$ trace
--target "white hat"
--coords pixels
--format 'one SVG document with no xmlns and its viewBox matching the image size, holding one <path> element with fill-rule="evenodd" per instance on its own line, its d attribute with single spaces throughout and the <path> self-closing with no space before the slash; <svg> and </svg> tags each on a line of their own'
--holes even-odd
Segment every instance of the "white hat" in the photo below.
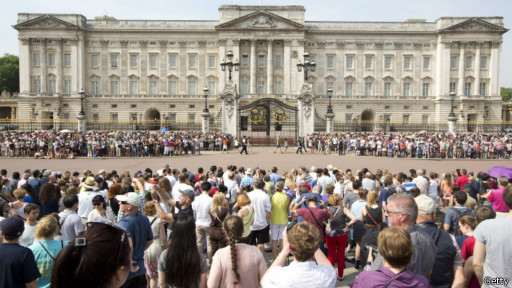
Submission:
<svg viewBox="0 0 512 288">
<path fill-rule="evenodd" d="M 129 192 L 124 195 L 120 195 L 116 196 L 116 200 L 117 199 L 121 202 L 126 202 L 136 207 L 140 207 L 141 205 L 141 201 L 140 197 L 137 193 L 133 192 Z"/>
<path fill-rule="evenodd" d="M 418 207 L 418 214 L 421 215 L 429 215 L 435 212 L 435 207 L 433 199 L 431 197 L 424 195 L 420 195 L 415 198 L 415 201 Z"/>
<path fill-rule="evenodd" d="M 330 163 L 327 167 L 328 170 L 331 171 L 333 170 L 333 165 L 331 164 Z"/>
<path fill-rule="evenodd" d="M 98 188 L 97 182 L 96 182 L 94 177 L 87 177 L 85 181 L 81 184 L 86 188 L 93 189 L 95 188 Z"/>
<path fill-rule="evenodd" d="M 245 172 L 246 175 L 252 175 L 252 169 L 251 168 L 247 168 L 247 170 Z"/>
</svg>

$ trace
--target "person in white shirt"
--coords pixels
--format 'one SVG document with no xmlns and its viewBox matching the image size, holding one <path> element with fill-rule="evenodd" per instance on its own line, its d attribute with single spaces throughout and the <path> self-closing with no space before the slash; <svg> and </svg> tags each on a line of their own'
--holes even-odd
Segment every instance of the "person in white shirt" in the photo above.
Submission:
<svg viewBox="0 0 512 288">
<path fill-rule="evenodd" d="M 333 288 L 336 284 L 336 273 L 331 263 L 318 247 L 319 233 L 316 227 L 312 224 L 308 222 L 302 222 L 297 224 L 287 232 L 286 229 L 283 234 L 283 245 L 282 250 L 271 266 L 263 276 L 260 285 L 266 288 L 272 287 L 289 288 L 296 287 Z M 285 261 L 288 257 L 292 251 L 294 261 L 288 266 L 283 267 Z"/>
<path fill-rule="evenodd" d="M 416 185 L 420 190 L 420 194 L 425 195 L 426 195 L 429 188 L 429 182 L 425 176 L 425 170 L 421 169 L 418 169 L 417 172 L 417 177 L 413 179 L 412 183 L 416 184 Z"/>
<path fill-rule="evenodd" d="M 324 195 L 325 193 L 325 186 L 329 184 L 334 184 L 334 182 L 330 176 L 327 168 L 324 168 L 322 171 L 322 176 L 317 180 L 317 184 L 321 185 L 322 189 L 321 194 Z"/>
<path fill-rule="evenodd" d="M 211 184 L 205 181 L 201 185 L 202 194 L 196 197 L 192 203 L 192 207 L 196 220 L 196 226 L 197 248 L 201 254 L 203 250 L 203 244 L 206 237 L 207 244 L 207 260 L 209 265 L 211 258 L 211 254 L 212 250 L 210 238 L 210 229 L 211 219 L 209 213 L 210 208 L 212 204 L 212 199 L 209 195 L 211 188 Z"/>
<path fill-rule="evenodd" d="M 248 197 L 249 197 L 251 201 L 251 205 L 254 210 L 254 222 L 251 226 L 251 232 L 249 236 L 249 244 L 253 245 L 257 244 L 259 249 L 264 253 L 264 244 L 270 241 L 269 232 L 269 227 L 271 212 L 271 203 L 268 194 L 263 191 L 264 183 L 262 179 L 255 179 L 253 185 L 254 190 L 248 193 Z"/>
<path fill-rule="evenodd" d="M 19 245 L 24 247 L 28 247 L 34 243 L 35 239 L 35 233 L 38 222 L 37 220 L 39 216 L 39 206 L 35 204 L 29 203 L 24 208 L 24 213 L 26 217 L 27 221 L 25 223 L 25 228 L 22 234 L 19 239 Z"/>
<path fill-rule="evenodd" d="M 344 184 L 345 178 L 340 174 L 336 174 L 336 180 L 337 180 L 335 184 L 334 194 L 338 194 L 342 196 L 343 199 L 344 193 Z"/>
<path fill-rule="evenodd" d="M 81 185 L 86 189 L 78 194 L 79 199 L 78 214 L 82 219 L 82 222 L 84 226 L 87 221 L 89 214 L 94 208 L 92 201 L 95 195 L 101 195 L 104 199 L 108 199 L 107 190 L 98 190 L 98 184 L 95 179 L 96 178 L 91 177 L 87 177 L 85 181 Z M 97 179 L 102 181 L 102 177 L 97 177 Z"/>
</svg>

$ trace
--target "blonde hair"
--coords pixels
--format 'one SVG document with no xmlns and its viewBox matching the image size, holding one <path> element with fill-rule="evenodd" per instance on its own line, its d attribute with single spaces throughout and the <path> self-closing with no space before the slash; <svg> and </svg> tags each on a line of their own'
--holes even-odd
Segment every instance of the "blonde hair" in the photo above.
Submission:
<svg viewBox="0 0 512 288">
<path fill-rule="evenodd" d="M 17 200 L 21 201 L 26 196 L 27 192 L 25 189 L 21 188 L 18 188 L 13 191 L 13 195 Z"/>
<path fill-rule="evenodd" d="M 212 202 L 212 204 L 210 208 L 210 212 L 213 216 L 217 216 L 217 212 L 219 208 L 224 207 L 225 194 L 221 192 L 217 192 L 213 197 Z"/>
<path fill-rule="evenodd" d="M 296 260 L 303 262 L 307 261 L 313 257 L 315 252 L 318 248 L 318 244 L 320 236 L 317 228 L 312 224 L 308 222 L 302 222 L 297 224 L 288 232 L 288 236 L 290 247 Z"/>
<path fill-rule="evenodd" d="M 47 215 L 39 220 L 35 233 L 35 238 L 40 239 L 44 238 L 48 238 L 56 235 L 59 231 L 59 225 L 56 218 L 52 215 Z"/>
<path fill-rule="evenodd" d="M 390 227 L 380 232 L 378 236 L 378 246 L 379 252 L 386 261 L 394 268 L 402 267 L 408 265 L 412 257 L 413 251 L 413 246 L 410 234 L 404 228 L 398 227 Z"/>
<path fill-rule="evenodd" d="M 238 195 L 237 202 L 239 207 L 241 208 L 247 205 L 251 204 L 251 201 L 249 197 L 245 193 L 243 194 Z"/>
<path fill-rule="evenodd" d="M 378 192 L 375 190 L 370 190 L 367 195 L 367 205 L 370 206 L 377 204 L 378 198 Z"/>
<path fill-rule="evenodd" d="M 147 202 L 144 206 L 144 207 L 143 211 L 144 215 L 149 216 L 153 216 L 157 213 L 156 208 L 154 202 L 150 201 L 152 202 Z"/>
</svg>

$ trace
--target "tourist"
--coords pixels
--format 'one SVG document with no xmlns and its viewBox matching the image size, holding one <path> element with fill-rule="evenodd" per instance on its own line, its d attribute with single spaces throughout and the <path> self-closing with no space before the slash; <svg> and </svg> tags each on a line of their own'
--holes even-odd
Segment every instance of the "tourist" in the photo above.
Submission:
<svg viewBox="0 0 512 288">
<path fill-rule="evenodd" d="M 336 281 L 336 274 L 333 267 L 323 252 L 319 249 L 318 244 L 320 240 L 320 235 L 317 228 L 309 222 L 303 222 L 297 224 L 287 232 L 283 232 L 283 245 L 282 250 L 271 266 L 264 275 L 261 281 L 261 286 L 265 288 L 274 287 L 278 287 L 282 288 L 287 287 L 335 287 Z M 292 253 L 294 261 L 288 266 L 284 267 L 283 266 L 290 253 Z"/>
<path fill-rule="evenodd" d="M 164 225 L 159 217 L 158 217 L 155 206 L 156 204 L 152 202 L 147 202 L 144 207 L 143 212 L 150 222 L 151 228 L 153 235 L 153 241 L 149 247 L 144 251 L 144 263 L 146 270 L 146 276 L 148 279 L 149 288 L 154 288 L 158 287 L 158 271 L 157 267 L 159 258 L 161 254 L 168 246 L 166 233 Z"/>
<path fill-rule="evenodd" d="M 124 229 L 112 223 L 96 222 L 88 222 L 86 231 L 81 233 L 78 238 L 60 251 L 56 258 L 51 277 L 51 287 L 58 288 L 76 287 L 78 288 L 101 287 L 122 287 L 128 277 L 129 273 L 142 267 L 132 266 L 132 250 L 128 238 Z"/>
<path fill-rule="evenodd" d="M 242 287 L 255 288 L 259 287 L 259 283 L 267 269 L 266 261 L 261 252 L 258 248 L 242 243 L 236 243 L 242 237 L 243 229 L 243 222 L 241 218 L 237 216 L 228 216 L 223 223 L 223 229 L 229 243 L 229 247 L 225 247 L 218 250 L 213 259 L 208 281 L 208 287 L 214 288 L 231 287 Z"/>
<path fill-rule="evenodd" d="M 175 220 L 175 224 L 171 234 L 169 248 L 163 251 L 158 262 L 158 275 L 160 287 L 190 287 L 207 288 L 207 275 L 208 269 L 206 257 L 198 251 L 196 244 L 197 242 L 195 231 L 195 221 L 192 217 L 181 215 Z"/>
</svg>

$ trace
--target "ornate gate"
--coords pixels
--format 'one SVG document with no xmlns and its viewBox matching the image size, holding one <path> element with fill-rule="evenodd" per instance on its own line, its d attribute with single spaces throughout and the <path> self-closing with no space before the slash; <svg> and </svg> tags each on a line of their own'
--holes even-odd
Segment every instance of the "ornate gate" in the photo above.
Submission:
<svg viewBox="0 0 512 288">
<path fill-rule="evenodd" d="M 298 112 L 297 107 L 286 104 L 274 98 L 262 98 L 238 107 L 238 135 L 240 138 L 244 136 L 251 137 L 252 143 L 256 145 L 272 145 L 275 138 L 279 133 L 282 142 L 286 137 L 290 146 L 294 144 L 298 136 Z"/>
</svg>

